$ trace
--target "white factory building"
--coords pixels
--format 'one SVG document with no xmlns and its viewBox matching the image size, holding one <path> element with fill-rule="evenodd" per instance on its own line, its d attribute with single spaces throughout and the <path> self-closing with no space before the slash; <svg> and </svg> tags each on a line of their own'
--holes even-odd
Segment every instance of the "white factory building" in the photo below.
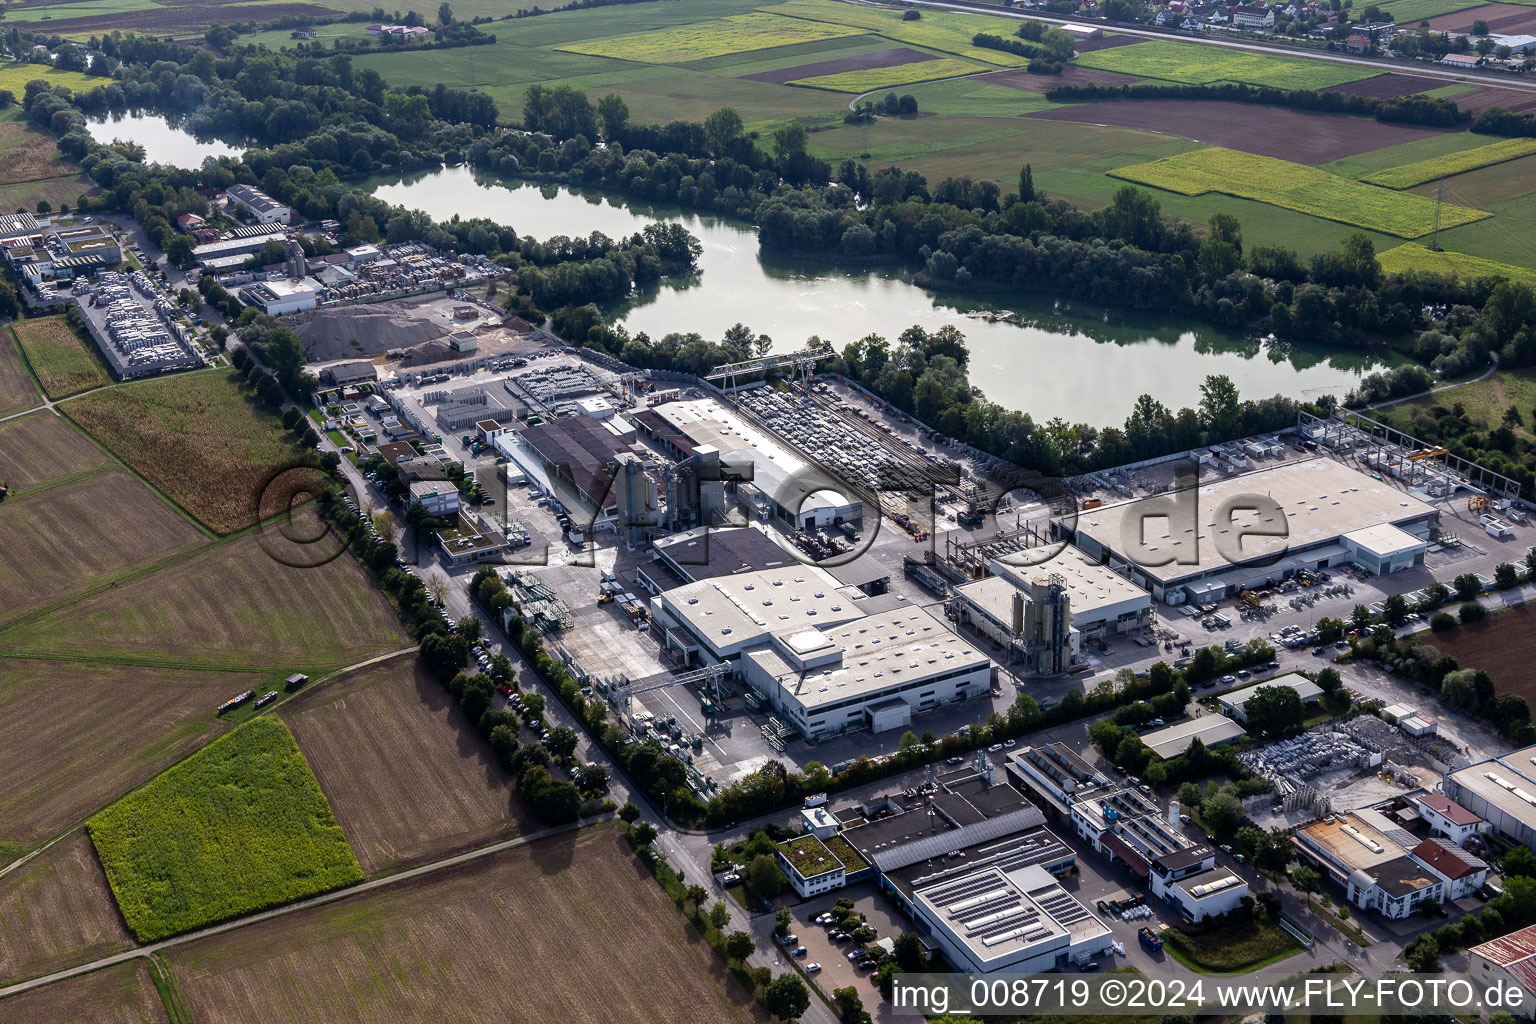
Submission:
<svg viewBox="0 0 1536 1024">
<path fill-rule="evenodd" d="M 668 432 L 663 436 L 683 455 L 681 440 L 686 438 L 692 447 L 717 448 L 724 471 L 742 476 L 747 481 L 737 485 L 744 499 L 771 515 L 804 529 L 824 528 L 863 517 L 863 504 L 837 491 L 838 482 L 818 468 L 810 465 L 770 434 L 752 424 L 712 397 L 671 402 L 651 408 L 649 420 Z"/>
<path fill-rule="evenodd" d="M 1373 909 L 1391 919 L 1406 918 L 1426 905 L 1442 903 L 1447 897 L 1448 879 L 1410 852 L 1403 843 L 1416 841 L 1406 831 L 1393 828 L 1382 816 L 1368 810 L 1330 816 L 1296 831 L 1291 841 L 1305 862 L 1314 863 L 1326 876 L 1344 888 L 1348 901 L 1361 909 Z"/>
<path fill-rule="evenodd" d="M 1038 566 L 1017 566 L 996 558 L 989 563 L 992 576 L 956 587 L 962 622 L 968 623 L 979 633 L 1003 645 L 1022 634 L 1030 593 L 1030 580 L 1042 574 L 1060 576 L 1068 594 L 1074 654 L 1080 649 L 1081 640 L 1128 632 L 1149 624 L 1151 617 L 1151 598 L 1148 592 L 1070 546 L 1048 562 Z"/>
<path fill-rule="evenodd" d="M 1245 734 L 1245 730 L 1232 719 L 1222 715 L 1201 715 L 1142 735 L 1142 742 L 1160 758 L 1169 759 L 1182 755 L 1189 747 L 1193 740 L 1199 739 L 1206 748 L 1210 749 L 1235 740 Z"/>
<path fill-rule="evenodd" d="M 1486 823 L 1485 827 L 1514 842 L 1536 850 L 1536 746 L 1530 746 L 1464 768 L 1445 777 L 1443 784 L 1444 796 Z"/>
<path fill-rule="evenodd" d="M 869 727 L 874 733 L 908 727 L 915 716 L 947 704 L 983 696 L 990 691 L 992 666 L 989 658 L 923 608 L 908 607 L 831 626 L 802 628 L 772 633 L 768 644 L 745 651 L 741 659 L 744 678 L 802 735 L 814 739 Z"/>
<path fill-rule="evenodd" d="M 1286 578 L 1302 568 L 1317 569 L 1359 562 L 1370 571 L 1395 571 L 1423 560 L 1416 543 L 1428 536 L 1439 515 L 1433 506 L 1383 479 L 1376 479 L 1329 458 L 1319 457 L 1219 479 L 1184 490 L 1135 499 L 1081 511 L 1074 522 L 1058 521 L 1054 528 L 1061 533 L 1075 532 L 1075 543 L 1095 560 L 1102 560 L 1169 604 L 1208 602 Z"/>
<path fill-rule="evenodd" d="M 772 634 L 830 628 L 865 616 L 850 596 L 840 590 L 841 584 L 824 569 L 795 562 L 788 566 L 698 581 L 663 592 L 650 601 L 655 624 L 666 632 L 661 641 L 666 649 L 683 651 L 690 663 L 711 663 L 737 660 L 745 649 L 767 643 Z"/>
<path fill-rule="evenodd" d="M 1089 960 L 1110 950 L 1114 935 L 1042 866 L 1032 864 L 1010 870 L 995 865 L 913 890 L 914 915 L 921 926 L 942 949 L 956 971 L 980 973 L 1003 971 L 1029 973 L 1063 968 Z"/>
<path fill-rule="evenodd" d="M 1413 798 L 1415 809 L 1437 834 L 1449 839 L 1457 846 L 1464 846 L 1471 837 L 1487 826 L 1480 817 L 1441 794 L 1424 794 Z"/>
<path fill-rule="evenodd" d="M 311 278 L 297 279 L 274 279 L 249 285 L 242 289 L 241 296 L 245 304 L 256 306 L 269 315 L 278 315 L 316 308 L 324 288 Z"/>
<path fill-rule="evenodd" d="M 229 187 L 225 194 L 229 201 L 246 210 L 261 224 L 289 224 L 293 213 L 289 207 L 273 199 L 260 189 L 249 185 L 237 184 Z"/>
</svg>

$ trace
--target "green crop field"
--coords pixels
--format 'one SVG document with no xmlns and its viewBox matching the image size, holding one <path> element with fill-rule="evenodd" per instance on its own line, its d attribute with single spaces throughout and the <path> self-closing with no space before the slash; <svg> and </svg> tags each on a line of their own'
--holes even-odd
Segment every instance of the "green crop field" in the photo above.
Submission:
<svg viewBox="0 0 1536 1024">
<path fill-rule="evenodd" d="M 1373 70 L 1298 58 L 1287 58 L 1217 48 L 1203 45 L 1158 40 L 1082 53 L 1074 61 L 1080 66 L 1188 84 L 1206 84 L 1224 81 L 1288 89 L 1315 90 L 1372 77 L 1379 73 Z"/>
<path fill-rule="evenodd" d="M 112 377 L 97 353 L 87 346 L 92 343 L 79 339 L 62 315 L 18 321 L 11 328 L 33 371 L 50 397 L 56 399 L 112 383 Z"/>
<path fill-rule="evenodd" d="M 557 48 L 567 52 L 657 64 L 673 64 L 730 54 L 833 38 L 864 34 L 861 30 L 840 25 L 780 17 L 774 14 L 751 12 L 708 23 L 674 27 L 655 32 L 564 45 Z"/>
<path fill-rule="evenodd" d="M 955 115 L 968 117 L 999 116 L 1011 117 L 1056 106 L 1045 99 L 1044 95 L 989 83 L 987 76 L 926 83 L 902 90 L 918 99 L 920 111 L 927 114 Z"/>
<path fill-rule="evenodd" d="M 1363 181 L 1395 189 L 1405 189 L 1428 182 L 1478 169 L 1536 153 L 1536 139 L 1512 138 L 1447 155 L 1390 168 L 1364 177 Z"/>
<path fill-rule="evenodd" d="M 1110 172 L 1111 176 L 1189 196 L 1217 192 L 1273 205 L 1314 216 L 1410 239 L 1426 235 L 1435 227 L 1436 203 L 1424 197 L 1378 188 L 1303 165 L 1212 146 L 1148 163 L 1117 168 Z M 1438 217 L 1442 227 L 1463 225 L 1492 216 L 1489 212 L 1446 204 Z"/>
<path fill-rule="evenodd" d="M 57 70 L 45 65 L 27 64 L 0 64 L 0 90 L 10 90 L 18 99 L 23 96 L 27 82 L 37 79 L 45 79 L 53 85 L 62 85 L 76 91 L 84 91 L 110 84 L 110 79 L 89 76 L 76 72 Z M 6 12 L 8 17 L 13 13 L 8 8 Z"/>
<path fill-rule="evenodd" d="M 897 66 L 839 73 L 794 81 L 788 84 L 850 93 L 860 93 L 910 84 L 967 75 L 984 69 L 969 62 L 956 59 L 943 59 L 906 64 Z"/>
<path fill-rule="evenodd" d="M 105 15 L 126 14 L 139 11 L 158 10 L 163 6 L 153 0 L 88 0 L 86 2 L 23 6 L 6 5 L 5 14 L 6 21 L 21 22 L 40 22 L 53 20 L 57 21 Z M 46 31 L 46 26 L 40 26 L 36 31 Z"/>
<path fill-rule="evenodd" d="M 140 941 L 147 942 L 361 881 L 362 872 L 311 771 L 285 723 L 265 715 L 209 745 L 91 819 L 87 826 L 125 921 Z"/>
<path fill-rule="evenodd" d="M 297 457 L 296 448 L 275 415 L 250 403 L 239 391 L 230 372 L 211 369 L 122 385 L 83 396 L 60 407 L 106 447 L 214 531 L 226 534 L 253 524 L 262 487 L 273 472 L 293 464 Z"/>
<path fill-rule="evenodd" d="M 1407 26 L 1415 25 L 1418 21 L 1478 6 L 1478 0 L 1384 0 L 1376 5 L 1385 13 L 1389 14 L 1397 24 Z"/>
<path fill-rule="evenodd" d="M 985 16 L 925 10 L 920 20 L 903 21 L 901 12 L 839 3 L 834 0 L 791 0 L 785 3 L 761 9 L 790 17 L 854 27 L 878 34 L 892 40 L 953 54 L 996 66 L 1013 67 L 1027 65 L 1029 58 L 997 50 L 972 46 L 971 41 L 978 32 L 1008 35 L 1009 23 Z"/>
<path fill-rule="evenodd" d="M 1467 254 L 1448 250 L 1435 251 L 1416 243 L 1409 242 L 1379 253 L 1378 258 L 1384 271 L 1388 273 L 1403 273 L 1411 271 L 1424 271 L 1446 274 L 1454 274 L 1461 278 L 1472 280 L 1488 277 L 1500 277 L 1523 282 L 1536 286 L 1536 270 L 1485 259 Z"/>
</svg>

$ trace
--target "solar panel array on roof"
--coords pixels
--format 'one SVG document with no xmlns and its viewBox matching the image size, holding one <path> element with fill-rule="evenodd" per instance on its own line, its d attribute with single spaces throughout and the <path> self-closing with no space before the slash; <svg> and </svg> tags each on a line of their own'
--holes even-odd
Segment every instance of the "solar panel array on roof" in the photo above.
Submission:
<svg viewBox="0 0 1536 1024">
<path fill-rule="evenodd" d="M 1086 911 L 1069 893 L 1057 888 L 1053 891 L 1045 891 L 1030 896 L 1054 919 L 1063 926 L 1068 926 L 1089 917 Z"/>
<path fill-rule="evenodd" d="M 980 878 L 969 878 L 949 887 L 928 894 L 928 898 L 937 906 L 947 906 L 981 893 L 995 889 L 998 883 L 995 877 L 989 874 Z"/>
</svg>

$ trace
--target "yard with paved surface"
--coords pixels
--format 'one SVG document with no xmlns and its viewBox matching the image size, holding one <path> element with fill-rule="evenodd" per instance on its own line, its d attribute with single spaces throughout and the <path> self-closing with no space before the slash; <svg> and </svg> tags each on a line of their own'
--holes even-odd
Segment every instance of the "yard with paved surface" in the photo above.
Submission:
<svg viewBox="0 0 1536 1024">
<path fill-rule="evenodd" d="M 168 955 L 186 1000 L 198 1024 L 258 1021 L 364 1020 L 380 1024 L 408 1024 L 441 1017 L 446 1005 L 462 1024 L 609 1024 L 638 1021 L 660 1024 L 745 1024 L 767 1020 L 664 894 L 611 826 L 596 826 L 510 850 L 464 866 L 177 948 Z"/>
<path fill-rule="evenodd" d="M 257 718 L 206 747 L 92 818 L 87 826 L 124 919 L 139 941 L 147 942 L 361 881 L 361 871 L 292 735 L 280 719 L 269 715 Z"/>
<path fill-rule="evenodd" d="M 415 655 L 406 655 L 323 684 L 284 707 L 283 713 L 367 876 L 434 859 L 522 831 L 527 826 L 509 779 L 477 732 L 442 687 L 421 668 Z"/>
</svg>

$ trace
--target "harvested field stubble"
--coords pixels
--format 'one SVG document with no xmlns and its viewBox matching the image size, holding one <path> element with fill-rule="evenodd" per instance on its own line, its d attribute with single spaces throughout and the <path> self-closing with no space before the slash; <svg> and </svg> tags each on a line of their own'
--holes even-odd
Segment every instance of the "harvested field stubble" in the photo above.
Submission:
<svg viewBox="0 0 1536 1024">
<path fill-rule="evenodd" d="M 286 707 L 283 713 L 367 875 L 441 857 L 521 831 L 521 807 L 508 778 L 480 736 L 444 690 L 421 668 L 415 655 L 407 655 L 329 682 Z"/>
<path fill-rule="evenodd" d="M 1111 176 L 1185 195 L 1218 192 L 1406 238 L 1415 238 L 1431 232 L 1438 214 L 1433 200 L 1367 185 L 1300 164 L 1218 148 L 1207 148 L 1111 171 Z M 1470 223 L 1490 216 L 1487 212 L 1446 204 L 1438 213 L 1440 227 Z"/>
<path fill-rule="evenodd" d="M 0 332 L 0 416 L 7 416 L 39 406 L 41 398 L 31 377 L 28 373 L 14 338 L 7 332 Z"/>
<path fill-rule="evenodd" d="M 19 868 L 0 878 L 0 983 L 22 979 L 115 953 L 132 945 L 132 940 L 118 913 L 89 838 L 81 831 L 57 842 Z"/>
<path fill-rule="evenodd" d="M 218 733 L 224 726 L 212 714 L 218 704 L 242 690 L 258 686 L 262 678 L 238 673 L 207 673 L 8 657 L 0 662 L 0 777 L 7 781 L 0 793 L 0 840 L 28 847 L 82 818 L 141 783 Z M 59 700 L 60 681 L 66 680 L 72 699 Z"/>
<path fill-rule="evenodd" d="M 361 871 L 288 728 L 271 715 L 255 719 L 188 758 L 91 819 L 87 826 L 126 922 L 140 941 L 147 942 L 361 881 Z"/>
<path fill-rule="evenodd" d="M 111 459 L 78 430 L 53 412 L 42 410 L 32 414 L 0 423 L 0 479 L 9 485 L 11 498 L 18 498 L 27 490 L 46 482 L 63 479 L 110 465 Z"/>
<path fill-rule="evenodd" d="M 772 13 L 750 12 L 707 23 L 678 26 L 657 31 L 594 41 L 571 43 L 556 48 L 568 52 L 659 64 L 675 64 L 736 53 L 862 34 L 862 30 L 843 26 L 782 17 Z"/>
<path fill-rule="evenodd" d="M 73 1024 L 167 1024 L 168 1019 L 145 960 L 136 959 L 0 1000 L 0 1024 L 37 1024 L 41 1022 L 69 1022 Z"/>
<path fill-rule="evenodd" d="M 82 590 L 130 567 L 148 563 L 203 542 L 203 536 L 187 521 L 124 470 L 113 469 L 0 503 L 0 620 L 7 620 Z"/>
<path fill-rule="evenodd" d="M 920 20 L 904 21 L 900 11 L 839 3 L 832 0 L 790 0 L 765 9 L 787 17 L 850 26 L 914 46 L 920 46 L 1001 67 L 1024 67 L 1030 58 L 1009 52 L 974 46 L 971 41 L 977 33 L 997 33 L 999 22 L 987 16 L 962 14 L 948 11 L 924 10 Z"/>
<path fill-rule="evenodd" d="M 241 537 L 142 577 L 101 592 L 1 634 L 9 647 L 68 657 L 88 650 L 95 658 L 238 670 L 311 668 L 351 664 L 406 645 L 394 610 L 349 554 L 315 567 L 299 568 L 273 560 L 265 535 Z"/>
<path fill-rule="evenodd" d="M 1081 66 L 1191 84 L 1203 84 L 1226 81 L 1288 89 L 1318 89 L 1366 78 L 1378 73 L 1368 68 L 1356 68 L 1317 61 L 1227 50 L 1191 43 L 1156 40 L 1080 54 L 1075 62 Z M 1256 111 L 1248 115 L 1257 118 L 1264 116 Z"/>
<path fill-rule="evenodd" d="M 179 947 L 169 955 L 190 1009 L 199 1024 L 289 1020 L 364 1020 L 379 1024 L 408 1024 L 441 1017 L 442 1006 L 451 1003 L 454 1020 L 468 1024 L 608 1024 L 643 1021 L 655 1024 L 745 1024 L 767 1020 L 683 919 L 611 826 L 599 826 L 517 848 L 452 870 Z"/>
<path fill-rule="evenodd" d="M 1312 165 L 1327 163 L 1352 155 L 1437 135 L 1434 129 L 1388 124 L 1365 118 L 1266 108 L 1263 117 L 1254 117 L 1255 106 L 1223 101 L 1147 100 L 1112 100 L 1070 105 L 1029 115 L 1038 119 L 1117 125 L 1184 136 L 1205 144 Z"/>
<path fill-rule="evenodd" d="M 746 80 L 780 84 L 804 79 L 863 70 L 892 67 L 935 60 L 935 55 L 907 47 L 900 47 L 868 53 L 738 76 Z"/>
</svg>

